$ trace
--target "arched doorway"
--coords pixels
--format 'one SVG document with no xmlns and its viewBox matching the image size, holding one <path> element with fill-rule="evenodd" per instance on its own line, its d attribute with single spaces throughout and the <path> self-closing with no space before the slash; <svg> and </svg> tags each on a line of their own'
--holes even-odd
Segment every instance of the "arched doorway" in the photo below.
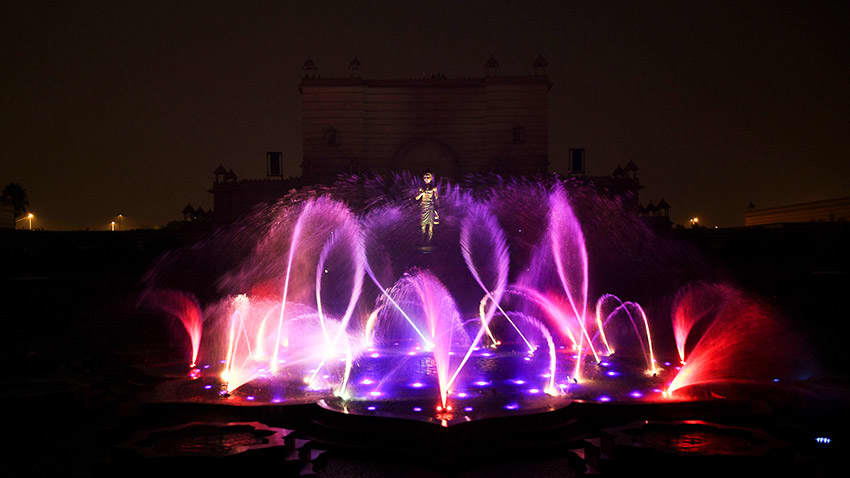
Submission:
<svg viewBox="0 0 850 478">
<path fill-rule="evenodd" d="M 429 170 L 439 179 L 443 177 L 456 178 L 459 172 L 458 161 L 453 151 L 446 145 L 437 141 L 428 139 L 416 139 L 408 142 L 400 148 L 394 157 L 393 169 L 408 170 L 415 175 L 421 175 L 424 171 Z"/>
</svg>

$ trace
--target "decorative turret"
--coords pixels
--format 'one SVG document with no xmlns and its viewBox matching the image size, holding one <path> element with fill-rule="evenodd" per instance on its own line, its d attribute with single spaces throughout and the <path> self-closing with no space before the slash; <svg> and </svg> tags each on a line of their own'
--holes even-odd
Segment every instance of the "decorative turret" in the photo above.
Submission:
<svg viewBox="0 0 850 478">
<path fill-rule="evenodd" d="M 232 169 L 229 169 L 225 175 L 224 177 L 224 181 L 229 183 L 233 182 L 237 182 L 237 176 Z"/>
<path fill-rule="evenodd" d="M 351 78 L 360 78 L 360 72 L 361 64 L 358 58 L 356 56 L 349 64 L 348 68 L 349 72 Z"/>
<path fill-rule="evenodd" d="M 619 179 L 625 177 L 625 172 L 623 168 L 619 165 L 618 165 L 613 172 L 612 175 L 614 178 Z"/>
<path fill-rule="evenodd" d="M 624 169 L 625 173 L 627 173 L 632 179 L 636 178 L 637 172 L 639 169 L 636 165 L 632 160 L 629 160 Z"/>
<path fill-rule="evenodd" d="M 498 75 L 499 66 L 498 62 L 492 54 L 485 64 L 486 74 L 489 77 Z"/>
<path fill-rule="evenodd" d="M 316 65 L 312 59 L 307 59 L 304 63 L 302 67 L 303 75 L 304 78 L 318 78 L 318 69 Z"/>
<path fill-rule="evenodd" d="M 656 205 L 651 202 L 649 202 L 645 209 L 647 215 L 651 216 L 655 216 L 657 209 Z"/>
<path fill-rule="evenodd" d="M 537 76 L 543 76 L 543 77 L 547 76 L 547 71 L 548 63 L 546 59 L 542 55 L 538 55 L 533 64 L 534 74 Z"/>
<path fill-rule="evenodd" d="M 221 163 L 213 172 L 213 173 L 215 177 L 215 183 L 220 183 L 224 181 L 224 178 L 227 172 L 227 171 L 223 166 Z"/>
<path fill-rule="evenodd" d="M 190 203 L 187 203 L 186 207 L 184 208 L 182 212 L 184 217 L 184 220 L 188 222 L 194 219 L 196 212 L 194 208 L 192 207 Z"/>
<path fill-rule="evenodd" d="M 669 218 L 670 206 L 662 197 L 657 206 L 657 210 L 663 214 L 663 216 Z"/>
</svg>

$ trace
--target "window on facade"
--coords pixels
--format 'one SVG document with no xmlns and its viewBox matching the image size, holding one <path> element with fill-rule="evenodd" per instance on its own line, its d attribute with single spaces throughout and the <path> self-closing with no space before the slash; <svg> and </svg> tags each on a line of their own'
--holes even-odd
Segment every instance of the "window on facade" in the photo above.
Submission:
<svg viewBox="0 0 850 478">
<path fill-rule="evenodd" d="M 523 143 L 525 139 L 524 128 L 521 126 L 515 126 L 512 131 L 513 141 L 513 143 Z"/>
<path fill-rule="evenodd" d="M 333 147 L 338 145 L 337 131 L 334 127 L 330 127 L 325 130 L 325 134 L 324 134 L 327 145 Z"/>
</svg>

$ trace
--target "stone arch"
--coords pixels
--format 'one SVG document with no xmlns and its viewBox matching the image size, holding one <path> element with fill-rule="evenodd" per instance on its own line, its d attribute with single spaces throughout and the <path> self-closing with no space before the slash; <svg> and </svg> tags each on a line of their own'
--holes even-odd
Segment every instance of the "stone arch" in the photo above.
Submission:
<svg viewBox="0 0 850 478">
<path fill-rule="evenodd" d="M 425 170 L 430 170 L 438 179 L 442 177 L 457 178 L 460 172 L 459 161 L 453 150 L 443 143 L 432 139 L 415 139 L 407 142 L 395 153 L 393 160 L 393 169 L 408 170 L 415 175 L 421 175 Z"/>
</svg>

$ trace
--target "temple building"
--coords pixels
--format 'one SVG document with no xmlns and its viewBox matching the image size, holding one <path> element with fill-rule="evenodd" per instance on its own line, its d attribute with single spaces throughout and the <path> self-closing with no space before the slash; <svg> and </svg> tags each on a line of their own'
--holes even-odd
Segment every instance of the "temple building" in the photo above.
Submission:
<svg viewBox="0 0 850 478">
<path fill-rule="evenodd" d="M 356 58 L 349 63 L 347 78 L 322 78 L 315 62 L 309 59 L 303 64 L 302 77 L 298 90 L 302 100 L 302 176 L 285 178 L 282 152 L 270 152 L 266 154 L 267 178 L 239 180 L 233 171 L 221 165 L 213 172 L 214 219 L 216 223 L 228 223 L 249 213 L 256 204 L 274 202 L 291 190 L 304 186 L 331 182 L 341 173 L 381 173 L 407 170 L 417 175 L 429 170 L 438 178 L 460 180 L 468 174 L 492 172 L 508 176 L 542 175 L 549 172 L 548 112 L 551 83 L 548 77 L 546 60 L 539 55 L 529 66 L 531 73 L 526 75 L 506 75 L 501 73 L 498 61 L 493 56 L 484 63 L 484 76 L 473 78 L 448 78 L 440 73 L 414 79 L 365 79 L 361 77 L 361 62 Z M 568 170 L 561 173 L 594 185 L 602 193 L 624 197 L 637 208 L 640 187 L 636 166 L 631 160 L 624 168 L 618 167 L 611 176 L 585 177 L 585 149 L 569 149 Z"/>
<path fill-rule="evenodd" d="M 345 78 L 322 78 L 313 60 L 305 62 L 299 90 L 302 99 L 303 175 L 308 180 L 329 180 L 341 171 L 364 171 L 379 172 L 404 169 L 419 172 L 430 169 L 439 177 L 459 178 L 468 173 L 488 171 L 511 175 L 529 175 L 546 173 L 548 168 L 548 101 L 551 84 L 546 73 L 547 61 L 540 56 L 532 63 L 533 75 L 504 75 L 500 73 L 498 60 L 491 57 L 485 64 L 486 75 L 478 78 L 451 79 L 439 74 L 423 78 L 378 80 L 360 78 L 360 61 L 354 58 L 349 66 L 349 76 Z"/>
</svg>

